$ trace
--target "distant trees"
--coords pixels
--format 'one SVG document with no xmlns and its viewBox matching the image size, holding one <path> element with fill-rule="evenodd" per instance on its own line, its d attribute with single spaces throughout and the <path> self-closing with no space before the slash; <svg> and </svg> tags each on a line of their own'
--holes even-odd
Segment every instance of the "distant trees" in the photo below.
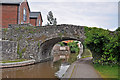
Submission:
<svg viewBox="0 0 120 80">
<path fill-rule="evenodd" d="M 47 21 L 48 19 L 47 25 L 57 25 L 57 19 L 53 17 L 53 15 L 52 11 L 49 11 L 47 17 Z"/>
</svg>

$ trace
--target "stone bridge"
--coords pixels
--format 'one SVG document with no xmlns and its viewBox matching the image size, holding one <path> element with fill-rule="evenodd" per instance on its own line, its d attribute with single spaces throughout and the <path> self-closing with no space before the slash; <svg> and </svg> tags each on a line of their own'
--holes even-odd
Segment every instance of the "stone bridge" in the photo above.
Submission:
<svg viewBox="0 0 120 80">
<path fill-rule="evenodd" d="M 53 26 L 49 26 L 35 27 L 31 26 L 26 24 L 27 25 L 9 25 L 11 26 L 7 29 L 2 29 L 2 41 L 0 41 L 0 42 L 2 45 L 2 59 L 5 60 L 12 60 L 20 58 L 27 59 L 35 59 L 37 63 L 41 61 L 49 58 L 52 57 L 51 52 L 52 49 L 55 44 L 61 41 L 66 40 L 77 40 L 83 42 L 85 38 L 84 33 L 84 26 L 69 25 L 65 24 Z"/>
</svg>

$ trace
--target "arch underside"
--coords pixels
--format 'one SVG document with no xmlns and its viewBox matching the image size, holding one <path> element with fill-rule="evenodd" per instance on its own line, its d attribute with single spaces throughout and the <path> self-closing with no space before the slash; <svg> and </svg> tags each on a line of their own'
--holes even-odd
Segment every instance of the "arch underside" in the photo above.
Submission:
<svg viewBox="0 0 120 80">
<path fill-rule="evenodd" d="M 59 42 L 66 40 L 78 40 L 78 39 L 67 37 L 62 37 L 64 38 L 56 37 L 58 38 L 53 38 L 44 42 L 40 45 L 40 47 L 39 51 L 37 55 L 37 59 L 38 63 L 40 60 L 44 60 L 52 57 L 51 52 L 54 45 Z"/>
</svg>

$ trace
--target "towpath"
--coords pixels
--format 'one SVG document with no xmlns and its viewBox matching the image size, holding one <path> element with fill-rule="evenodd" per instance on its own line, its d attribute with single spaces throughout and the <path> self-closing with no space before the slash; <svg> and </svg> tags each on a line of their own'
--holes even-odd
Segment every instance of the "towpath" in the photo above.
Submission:
<svg viewBox="0 0 120 80">
<path fill-rule="evenodd" d="M 91 57 L 87 57 L 89 58 L 80 59 L 75 62 L 69 67 L 67 71 L 64 75 L 63 78 L 78 78 L 81 79 L 79 78 L 83 79 L 81 78 L 85 79 L 83 78 L 88 79 L 99 80 L 103 80 L 100 75 L 94 68 L 91 61 Z"/>
</svg>

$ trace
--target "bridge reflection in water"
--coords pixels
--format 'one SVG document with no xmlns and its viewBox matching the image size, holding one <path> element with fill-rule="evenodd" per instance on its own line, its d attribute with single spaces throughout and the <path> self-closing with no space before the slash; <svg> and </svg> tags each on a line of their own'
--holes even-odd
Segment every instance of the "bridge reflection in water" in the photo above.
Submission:
<svg viewBox="0 0 120 80">
<path fill-rule="evenodd" d="M 2 70 L 2 77 L 5 78 L 58 78 L 55 76 L 55 72 L 57 72 L 57 68 L 55 67 L 53 67 L 53 62 L 49 61 L 49 62 L 40 63 L 33 65 L 26 66 L 22 67 L 11 68 L 7 68 Z"/>
</svg>

